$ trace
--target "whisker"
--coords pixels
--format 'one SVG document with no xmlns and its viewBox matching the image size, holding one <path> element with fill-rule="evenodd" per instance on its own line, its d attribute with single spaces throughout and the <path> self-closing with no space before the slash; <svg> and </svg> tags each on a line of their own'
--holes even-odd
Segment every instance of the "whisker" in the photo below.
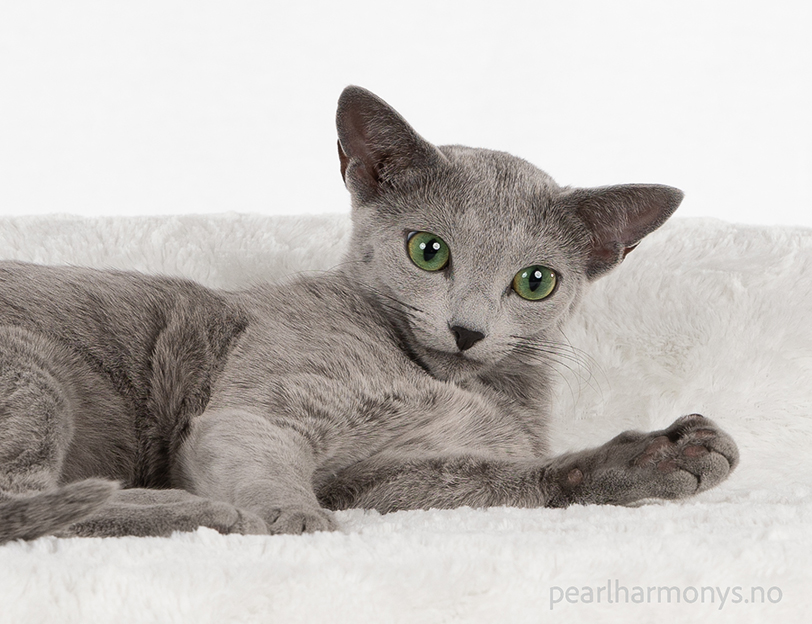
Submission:
<svg viewBox="0 0 812 624">
<path fill-rule="evenodd" d="M 608 377 L 605 371 L 598 361 L 586 351 L 577 348 L 573 346 L 563 330 L 559 330 L 561 334 L 564 338 L 572 351 L 576 353 L 581 357 L 586 359 L 590 364 L 590 379 L 594 379 L 597 386 L 597 388 L 602 400 L 604 397 L 604 392 L 599 379 L 595 374 L 597 371 L 602 376 L 604 380 L 609 386 Z"/>
<path fill-rule="evenodd" d="M 531 349 L 548 354 L 555 355 L 566 360 L 578 365 L 583 366 L 584 363 L 577 353 L 562 351 L 554 346 L 538 345 L 521 345 L 522 348 Z"/>
<path fill-rule="evenodd" d="M 578 354 L 586 359 L 596 368 L 603 372 L 601 367 L 597 360 L 593 357 L 586 351 L 574 347 L 569 339 L 566 335 L 563 330 L 559 329 L 559 331 L 563 337 L 566 342 L 569 349 Z"/>
<path fill-rule="evenodd" d="M 536 337 L 531 338 L 525 336 L 509 335 L 518 341 L 512 348 L 518 353 L 535 359 L 567 368 L 572 374 L 576 376 L 580 384 L 585 384 L 603 396 L 604 392 L 599 379 L 595 375 L 592 369 L 602 370 L 597 361 L 582 350 L 574 347 L 567 339 L 567 343 L 557 342 Z M 573 368 L 570 364 L 576 366 L 577 370 Z"/>
<path fill-rule="evenodd" d="M 358 260 L 345 260 L 324 269 L 302 269 L 294 271 L 279 278 L 272 279 L 272 283 L 278 282 L 281 280 L 287 280 L 307 276 L 324 274 L 334 269 L 348 265 L 357 264 L 362 264 L 362 261 Z"/>
<path fill-rule="evenodd" d="M 422 314 L 427 314 L 423 310 L 415 306 L 406 303 L 393 296 L 378 289 L 371 287 L 367 287 L 372 293 L 378 296 L 389 300 L 395 303 L 396 305 L 405 310 L 408 310 Z"/>
<path fill-rule="evenodd" d="M 555 358 L 556 353 L 534 349 L 525 349 L 520 346 L 516 346 L 512 351 L 519 354 L 528 356 L 532 359 L 548 366 L 549 370 L 559 376 L 567 386 L 573 399 L 576 400 L 576 394 L 568 377 L 561 371 L 557 369 L 555 365 L 562 366 L 577 376 L 577 373 L 569 365 L 564 362 L 560 361 Z"/>
</svg>

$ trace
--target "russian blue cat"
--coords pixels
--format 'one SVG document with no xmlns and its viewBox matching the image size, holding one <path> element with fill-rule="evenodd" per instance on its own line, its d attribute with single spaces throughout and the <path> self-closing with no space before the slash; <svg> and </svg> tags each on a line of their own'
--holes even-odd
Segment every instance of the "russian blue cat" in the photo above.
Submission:
<svg viewBox="0 0 812 624">
<path fill-rule="evenodd" d="M 699 415 L 683 416 L 662 432 L 625 432 L 596 449 L 550 457 L 547 434 L 553 358 L 560 348 L 561 330 L 589 284 L 620 263 L 628 252 L 672 214 L 683 198 L 679 190 L 661 185 L 624 185 L 589 189 L 561 187 L 535 166 L 503 152 L 429 144 L 388 104 L 362 88 L 348 87 L 340 96 L 337 115 L 339 167 L 352 199 L 353 235 L 343 263 L 331 271 L 238 292 L 212 291 L 189 281 L 131 273 L 6 262 L 0 265 L 0 541 L 51 534 L 87 536 L 162 535 L 206 525 L 225 533 L 298 533 L 334 528 L 330 510 L 359 507 L 381 510 L 495 506 L 558 507 L 574 504 L 624 504 L 652 497 L 676 499 L 708 489 L 726 478 L 737 462 L 737 445 L 711 421 Z"/>
</svg>

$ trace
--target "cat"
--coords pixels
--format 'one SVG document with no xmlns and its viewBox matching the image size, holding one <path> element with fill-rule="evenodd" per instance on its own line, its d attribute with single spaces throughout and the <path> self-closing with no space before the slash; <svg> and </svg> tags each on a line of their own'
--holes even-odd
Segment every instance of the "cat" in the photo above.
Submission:
<svg viewBox="0 0 812 624">
<path fill-rule="evenodd" d="M 573 504 L 626 504 L 649 498 L 677 499 L 706 490 L 724 480 L 739 461 L 736 443 L 710 420 L 692 413 L 659 432 L 625 432 L 598 448 L 550 457 L 547 432 L 553 361 L 564 325 L 590 283 L 616 266 L 647 235 L 665 222 L 682 201 L 682 191 L 662 185 L 624 185 L 589 189 L 562 187 L 530 163 L 502 152 L 428 143 L 385 101 L 354 85 L 341 93 L 337 113 L 339 169 L 352 198 L 352 238 L 343 263 L 331 271 L 235 292 L 215 291 L 186 280 L 124 272 L 6 262 L 0 264 L 0 542 L 43 536 L 165 535 L 206 525 L 223 533 L 294 534 L 337 528 L 331 510 L 359 507 L 380 510 L 498 506 L 561 507 Z"/>
</svg>

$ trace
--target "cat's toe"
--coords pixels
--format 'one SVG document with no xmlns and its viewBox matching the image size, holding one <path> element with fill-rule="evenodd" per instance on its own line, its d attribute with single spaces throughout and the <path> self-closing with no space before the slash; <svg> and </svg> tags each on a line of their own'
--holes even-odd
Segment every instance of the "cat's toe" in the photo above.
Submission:
<svg viewBox="0 0 812 624">
<path fill-rule="evenodd" d="M 262 518 L 255 514 L 238 508 L 238 516 L 237 520 L 230 528 L 230 532 L 245 535 L 265 535 L 269 533 L 268 528 L 265 522 Z"/>
<path fill-rule="evenodd" d="M 717 454 L 724 458 L 728 466 L 727 472 L 733 471 L 739 461 L 739 455 L 738 448 L 732 437 L 718 427 L 713 421 L 697 414 L 683 416 L 663 432 L 678 445 L 682 456 L 688 460 L 694 460 L 701 463 L 707 454 Z"/>
<path fill-rule="evenodd" d="M 269 513 L 266 522 L 269 534 L 294 534 L 311 533 L 319 531 L 331 531 L 337 528 L 330 512 L 320 508 L 290 507 L 274 508 Z"/>
</svg>

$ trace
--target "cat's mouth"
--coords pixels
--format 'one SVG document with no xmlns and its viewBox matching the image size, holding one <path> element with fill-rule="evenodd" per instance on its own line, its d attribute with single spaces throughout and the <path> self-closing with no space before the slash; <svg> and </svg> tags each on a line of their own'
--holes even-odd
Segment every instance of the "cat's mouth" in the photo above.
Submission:
<svg viewBox="0 0 812 624">
<path fill-rule="evenodd" d="M 413 361 L 435 378 L 446 381 L 461 381 L 475 376 L 485 368 L 490 366 L 495 362 L 482 357 L 482 352 L 474 355 L 470 352 L 479 349 L 460 349 L 455 346 L 437 344 L 437 339 L 433 336 L 422 336 L 413 326 L 407 325 L 407 330 L 403 336 L 404 340 L 403 345 Z"/>
<path fill-rule="evenodd" d="M 419 360 L 424 369 L 437 379 L 448 381 L 461 381 L 475 376 L 491 363 L 475 358 L 468 354 L 460 351 L 453 352 L 424 347 L 420 349 Z"/>
</svg>

